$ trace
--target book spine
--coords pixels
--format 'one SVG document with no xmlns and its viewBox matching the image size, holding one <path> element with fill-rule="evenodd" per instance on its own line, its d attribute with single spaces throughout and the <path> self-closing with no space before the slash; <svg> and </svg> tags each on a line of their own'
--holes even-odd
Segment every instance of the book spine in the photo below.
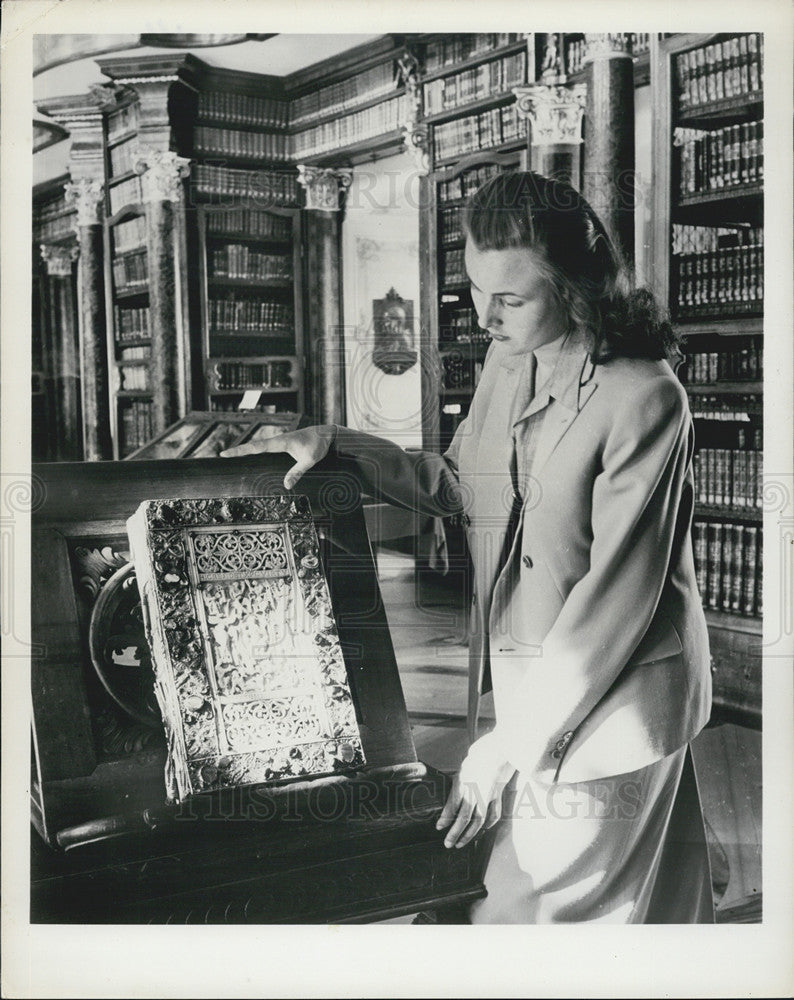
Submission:
<svg viewBox="0 0 794 1000">
<path fill-rule="evenodd" d="M 744 542 L 743 555 L 744 569 L 743 592 L 743 605 L 742 610 L 745 615 L 754 615 L 756 607 L 756 570 L 758 546 L 757 541 L 758 532 L 756 526 L 744 526 Z"/>
<path fill-rule="evenodd" d="M 708 549 L 709 553 L 708 568 L 708 589 L 707 594 L 708 608 L 719 609 L 721 605 L 722 559 L 724 526 L 720 523 L 713 523 L 708 525 Z"/>
</svg>

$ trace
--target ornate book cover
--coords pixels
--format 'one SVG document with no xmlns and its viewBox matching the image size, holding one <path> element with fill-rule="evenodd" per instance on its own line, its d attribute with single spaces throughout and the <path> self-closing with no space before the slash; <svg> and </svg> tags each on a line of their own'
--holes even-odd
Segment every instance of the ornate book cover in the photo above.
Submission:
<svg viewBox="0 0 794 1000">
<path fill-rule="evenodd" d="M 170 800 L 181 800 L 193 794 L 246 784 L 278 782 L 327 774 L 360 766 L 365 762 L 351 694 L 307 497 L 281 496 L 145 501 L 126 523 L 155 672 L 155 688 L 167 736 L 166 788 Z"/>
</svg>

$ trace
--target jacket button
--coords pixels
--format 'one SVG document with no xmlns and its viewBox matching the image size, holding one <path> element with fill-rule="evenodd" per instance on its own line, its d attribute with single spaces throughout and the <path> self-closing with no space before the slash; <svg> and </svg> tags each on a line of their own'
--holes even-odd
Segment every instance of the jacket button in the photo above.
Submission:
<svg viewBox="0 0 794 1000">
<path fill-rule="evenodd" d="M 530 556 L 525 554 L 522 558 L 523 563 L 525 567 L 531 569 L 533 566 L 533 562 Z"/>
</svg>

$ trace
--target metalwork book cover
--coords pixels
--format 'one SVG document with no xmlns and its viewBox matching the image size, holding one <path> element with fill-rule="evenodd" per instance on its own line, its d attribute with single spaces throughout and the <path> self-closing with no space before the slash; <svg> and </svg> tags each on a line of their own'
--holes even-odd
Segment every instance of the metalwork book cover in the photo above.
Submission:
<svg viewBox="0 0 794 1000">
<path fill-rule="evenodd" d="M 126 523 L 155 671 L 155 689 L 167 735 L 166 787 L 169 799 L 181 801 L 192 794 L 243 785 L 313 777 L 361 766 L 365 760 L 308 497 L 278 495 L 261 497 L 153 500 L 144 502 Z"/>
</svg>

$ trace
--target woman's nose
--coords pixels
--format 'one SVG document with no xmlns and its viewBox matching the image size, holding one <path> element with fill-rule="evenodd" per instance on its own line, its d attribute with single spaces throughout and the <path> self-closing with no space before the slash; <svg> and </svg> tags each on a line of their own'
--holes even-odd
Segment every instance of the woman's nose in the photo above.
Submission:
<svg viewBox="0 0 794 1000">
<path fill-rule="evenodd" d="M 482 328 L 486 329 L 501 324 L 501 318 L 498 306 L 494 299 L 489 299 L 485 304 L 479 318 L 479 323 Z"/>
</svg>

